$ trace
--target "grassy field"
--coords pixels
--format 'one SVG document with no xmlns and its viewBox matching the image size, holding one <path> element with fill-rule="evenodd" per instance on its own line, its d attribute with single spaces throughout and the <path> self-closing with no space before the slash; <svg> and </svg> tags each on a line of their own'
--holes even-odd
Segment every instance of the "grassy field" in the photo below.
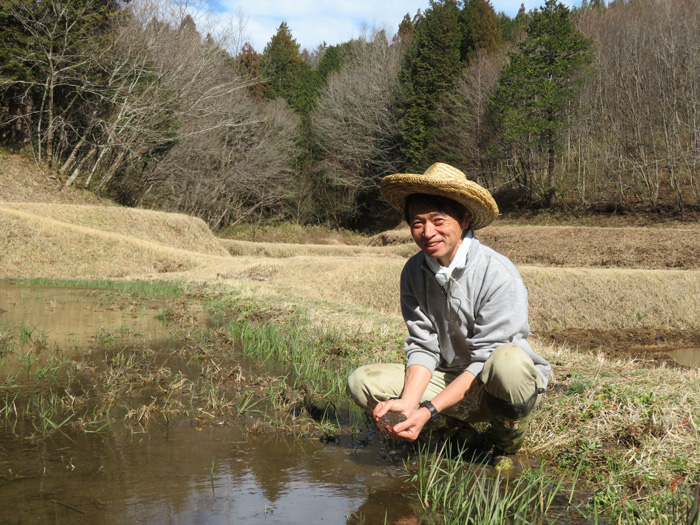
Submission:
<svg viewBox="0 0 700 525">
<path fill-rule="evenodd" d="M 553 364 L 553 374 L 546 401 L 537 415 L 522 455 L 544 459 L 550 467 L 577 477 L 588 495 L 585 505 L 591 516 L 603 508 L 610 523 L 672 523 L 691 503 L 690 495 L 700 475 L 700 370 L 675 366 L 666 355 L 671 348 L 699 342 L 700 328 L 700 229 L 693 225 L 646 227 L 534 226 L 497 223 L 478 233 L 483 242 L 510 256 L 519 267 L 529 292 L 533 347 Z M 298 227 L 235 232 L 239 239 L 215 237 L 200 220 L 175 214 L 108 206 L 76 193 L 60 190 L 48 176 L 28 194 L 17 181 L 29 167 L 4 155 L 0 186 L 0 278 L 7 280 L 36 278 L 179 282 L 189 300 L 219 301 L 219 309 L 239 322 L 228 337 L 242 339 L 279 359 L 291 359 L 291 355 L 274 349 L 291 346 L 286 334 L 292 334 L 309 359 L 297 365 L 316 391 L 328 388 L 340 395 L 344 374 L 359 363 L 400 359 L 404 330 L 398 306 L 398 278 L 406 257 L 416 252 L 402 227 L 373 237 L 317 231 L 307 238 Z M 269 239 L 306 242 L 262 242 Z"/>
</svg>

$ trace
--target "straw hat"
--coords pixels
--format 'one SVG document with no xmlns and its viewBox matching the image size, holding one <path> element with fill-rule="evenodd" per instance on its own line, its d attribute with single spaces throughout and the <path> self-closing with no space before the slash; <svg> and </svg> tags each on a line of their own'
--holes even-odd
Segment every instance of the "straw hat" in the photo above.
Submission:
<svg viewBox="0 0 700 525">
<path fill-rule="evenodd" d="M 469 211 L 471 215 L 471 229 L 476 230 L 484 227 L 491 223 L 499 213 L 497 204 L 488 190 L 472 181 L 468 180 L 463 172 L 449 165 L 442 163 L 435 163 L 422 174 L 396 174 L 387 176 L 382 179 L 381 188 L 384 197 L 390 205 L 403 214 L 407 195 L 421 193 L 446 197 L 464 205 Z"/>
</svg>

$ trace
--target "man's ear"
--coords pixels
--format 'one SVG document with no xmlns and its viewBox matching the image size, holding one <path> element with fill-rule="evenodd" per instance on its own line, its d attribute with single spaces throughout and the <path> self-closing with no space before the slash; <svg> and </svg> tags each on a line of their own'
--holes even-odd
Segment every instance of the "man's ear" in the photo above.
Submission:
<svg viewBox="0 0 700 525">
<path fill-rule="evenodd" d="M 461 225 L 463 231 L 470 227 L 471 221 L 471 217 L 469 213 L 467 213 L 464 218 Z"/>
</svg>

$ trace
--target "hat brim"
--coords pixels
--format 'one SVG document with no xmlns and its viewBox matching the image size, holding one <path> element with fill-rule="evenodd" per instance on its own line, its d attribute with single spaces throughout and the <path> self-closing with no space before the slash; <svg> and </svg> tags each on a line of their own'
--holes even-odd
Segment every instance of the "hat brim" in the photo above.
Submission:
<svg viewBox="0 0 700 525">
<path fill-rule="evenodd" d="M 462 180 L 447 179 L 416 174 L 394 174 L 382 178 L 381 187 L 383 195 L 389 204 L 403 215 L 405 211 L 406 198 L 412 194 L 425 194 L 441 196 L 451 199 L 463 205 L 469 210 L 471 217 L 470 228 L 475 230 L 485 227 L 497 217 L 499 212 L 497 204 L 488 190 L 474 182 L 466 179 Z"/>
</svg>

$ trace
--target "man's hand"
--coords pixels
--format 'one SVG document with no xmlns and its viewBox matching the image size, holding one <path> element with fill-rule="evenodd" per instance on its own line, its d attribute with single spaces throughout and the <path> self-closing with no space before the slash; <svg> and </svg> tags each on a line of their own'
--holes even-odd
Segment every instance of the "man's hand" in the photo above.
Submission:
<svg viewBox="0 0 700 525">
<path fill-rule="evenodd" d="M 431 414 L 427 408 L 419 408 L 408 415 L 406 420 L 395 425 L 390 432 L 390 436 L 394 439 L 400 439 L 412 442 L 417 439 L 422 429 L 431 418 Z"/>
<path fill-rule="evenodd" d="M 415 441 L 418 437 L 425 424 L 430 420 L 431 414 L 427 409 L 423 408 L 415 409 L 415 405 L 411 406 L 403 399 L 395 399 L 378 403 L 373 412 L 373 419 L 375 427 L 389 438 L 410 441 Z M 382 423 L 381 418 L 389 412 L 397 412 L 406 415 L 405 420 L 392 426 Z"/>
<path fill-rule="evenodd" d="M 379 420 L 388 412 L 397 412 L 402 413 L 407 416 L 415 407 L 410 407 L 404 399 L 391 399 L 386 401 L 380 402 L 376 405 L 373 411 L 373 420 L 375 425 L 378 429 Z"/>
</svg>

